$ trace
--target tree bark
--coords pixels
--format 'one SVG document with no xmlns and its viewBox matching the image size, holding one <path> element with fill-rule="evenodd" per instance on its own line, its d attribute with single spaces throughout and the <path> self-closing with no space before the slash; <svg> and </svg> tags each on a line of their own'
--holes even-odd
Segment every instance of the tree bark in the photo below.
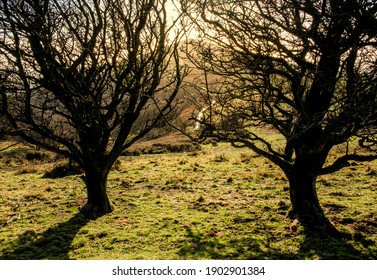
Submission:
<svg viewBox="0 0 377 280">
<path fill-rule="evenodd" d="M 89 167 L 84 168 L 85 174 L 85 182 L 87 190 L 87 194 L 88 198 L 87 203 L 82 210 L 87 216 L 98 216 L 113 212 L 113 207 L 110 202 L 107 193 L 107 178 L 111 168 L 100 167 L 94 164 Z"/>
<path fill-rule="evenodd" d="M 320 205 L 317 194 L 316 185 L 317 175 L 313 174 L 310 170 L 305 170 L 302 165 L 300 168 L 296 168 L 290 173 L 288 177 L 290 189 L 290 197 L 292 205 L 291 216 L 298 219 L 308 233 L 322 233 L 332 235 L 337 235 L 338 231 L 330 221 L 329 221 Z"/>
</svg>

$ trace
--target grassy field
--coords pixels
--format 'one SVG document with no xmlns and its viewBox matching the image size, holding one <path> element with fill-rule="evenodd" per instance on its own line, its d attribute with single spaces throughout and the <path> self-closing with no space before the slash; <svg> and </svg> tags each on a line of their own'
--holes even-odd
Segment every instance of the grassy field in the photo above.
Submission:
<svg viewBox="0 0 377 280">
<path fill-rule="evenodd" d="M 354 163 L 351 167 L 334 174 L 321 177 L 318 184 L 319 199 L 328 216 L 338 229 L 349 234 L 349 238 L 338 240 L 305 234 L 300 226 L 292 226 L 292 221 L 286 216 L 290 205 L 288 183 L 277 167 L 246 149 L 235 149 L 224 143 L 202 145 L 200 150 L 174 153 L 148 154 L 137 152 L 137 156 L 122 156 L 111 174 L 108 184 L 110 198 L 115 207 L 115 211 L 96 220 L 86 220 L 78 211 L 85 204 L 86 195 L 81 175 L 73 175 L 58 179 L 42 178 L 46 171 L 51 170 L 58 159 L 51 154 L 26 147 L 13 147 L 0 153 L 0 259 L 377 259 L 377 185 L 376 178 L 377 162 L 365 163 Z M 0 149 L 8 144 L 1 142 Z"/>
</svg>

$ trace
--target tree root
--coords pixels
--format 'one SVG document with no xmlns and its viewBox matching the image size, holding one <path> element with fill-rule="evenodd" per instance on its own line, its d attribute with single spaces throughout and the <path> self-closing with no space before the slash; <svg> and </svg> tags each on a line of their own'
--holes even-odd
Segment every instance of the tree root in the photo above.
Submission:
<svg viewBox="0 0 377 280">
<path fill-rule="evenodd" d="M 88 203 L 87 202 L 80 210 L 80 212 L 87 218 L 92 219 L 96 219 L 100 217 L 110 213 L 113 212 L 114 208 L 113 205 L 110 204 L 110 210 L 104 209 L 103 208 L 103 207 L 100 208 L 95 205 Z"/>
</svg>

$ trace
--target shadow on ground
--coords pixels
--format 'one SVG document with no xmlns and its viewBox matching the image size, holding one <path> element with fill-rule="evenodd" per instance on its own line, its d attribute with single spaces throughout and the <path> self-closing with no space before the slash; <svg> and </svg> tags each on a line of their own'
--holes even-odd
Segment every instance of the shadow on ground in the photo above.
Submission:
<svg viewBox="0 0 377 280">
<path fill-rule="evenodd" d="M 270 240 L 270 238 L 258 239 L 252 237 L 244 238 L 239 238 L 235 237 L 225 242 L 215 236 L 207 236 L 194 232 L 188 228 L 186 235 L 186 239 L 178 254 L 183 259 L 260 259 L 272 259 L 279 260 L 290 259 L 294 260 L 309 259 L 330 259 L 335 260 L 358 259 L 377 259 L 377 252 L 370 252 L 366 255 L 357 250 L 350 242 L 353 238 L 336 238 L 315 234 L 308 234 L 302 233 L 300 245 L 295 251 L 288 248 L 282 248 L 280 244 L 274 245 L 274 239 Z M 362 243 L 366 249 L 371 241 L 365 239 L 357 241 Z"/>
<path fill-rule="evenodd" d="M 78 213 L 69 220 L 47 230 L 43 233 L 39 234 L 33 231 L 26 231 L 20 236 L 12 247 L 12 251 L 1 254 L 0 259 L 9 259 L 13 260 L 18 259 L 30 260 L 49 259 L 69 259 L 68 253 L 70 252 L 71 244 L 79 230 L 87 224 L 91 220 L 85 217 L 82 213 Z"/>
<path fill-rule="evenodd" d="M 374 243 L 364 238 L 356 240 L 355 241 L 355 237 L 348 236 L 336 238 L 317 234 L 313 234 L 307 233 L 303 241 L 300 245 L 300 251 L 298 255 L 299 259 L 311 259 L 316 258 L 328 260 L 356 260 L 375 259 L 377 256 L 377 252 L 370 252 L 367 254 L 361 252 L 354 247 L 351 242 L 357 243 L 358 242 L 362 244 L 366 249 L 370 244 L 367 242 Z"/>
<path fill-rule="evenodd" d="M 269 236 L 261 237 L 260 233 L 253 235 L 251 231 L 249 238 L 241 237 L 222 238 L 217 232 L 203 234 L 195 231 L 187 227 L 184 239 L 178 252 L 178 256 L 183 259 L 276 259 L 280 260 L 287 259 L 377 259 L 377 252 L 370 252 L 363 254 L 354 247 L 351 243 L 357 243 L 366 248 L 371 248 L 375 247 L 373 241 L 366 239 L 362 234 L 358 234 L 352 237 L 336 238 L 315 234 L 310 234 L 302 232 L 290 236 L 282 237 L 275 237 L 270 234 Z M 82 213 L 78 213 L 67 221 L 45 231 L 44 233 L 38 234 L 33 231 L 26 231 L 11 245 L 12 249 L 0 255 L 0 259 L 22 259 L 27 260 L 50 259 L 69 259 L 69 252 L 73 249 L 71 245 L 75 237 L 81 228 L 85 226 L 91 219 L 85 217 Z M 290 248 L 288 244 L 284 246 L 279 242 L 283 238 L 294 238 L 293 244 L 301 244 L 296 248 Z"/>
</svg>

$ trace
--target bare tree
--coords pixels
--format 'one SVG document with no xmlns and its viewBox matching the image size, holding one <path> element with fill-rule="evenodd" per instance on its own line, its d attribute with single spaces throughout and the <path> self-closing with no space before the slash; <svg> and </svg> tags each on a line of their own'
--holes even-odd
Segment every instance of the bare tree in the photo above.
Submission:
<svg viewBox="0 0 377 280">
<path fill-rule="evenodd" d="M 6 120 L 5 113 L 2 107 L 0 107 L 0 139 L 2 139 L 6 133 L 7 129 L 7 124 Z M 2 101 L 2 97 L 1 96 L 4 91 L 5 93 L 4 85 L 5 77 L 0 76 L 0 102 Z"/>
<path fill-rule="evenodd" d="M 211 118 L 201 119 L 208 135 L 213 135 L 230 142 L 237 147 L 247 147 L 270 160 L 281 168 L 289 180 L 292 217 L 298 218 L 307 229 L 331 233 L 336 233 L 336 229 L 326 217 L 317 197 L 316 182 L 318 176 L 335 172 L 348 165 L 350 161 L 368 161 L 376 159 L 377 103 L 377 2 L 365 0 L 295 0 L 211 1 L 181 1 L 182 9 L 196 25 L 198 39 L 189 41 L 188 54 L 192 62 L 208 75 L 220 77 L 221 83 L 207 88 L 206 95 L 211 96 L 211 113 Z M 275 141 L 270 141 L 260 133 L 264 126 L 272 127 L 281 137 Z M 335 147 L 342 147 L 343 153 L 331 153 Z"/>
<path fill-rule="evenodd" d="M 22 138 L 29 142 L 63 155 L 77 163 L 84 169 L 88 200 L 84 209 L 91 214 L 101 214 L 111 212 L 112 208 L 107 195 L 107 177 L 112 166 L 122 152 L 154 128 L 159 126 L 174 113 L 175 100 L 186 71 L 179 63 L 177 47 L 181 35 L 177 28 L 178 18 L 173 19 L 166 9 L 167 0 L 133 0 L 129 1 L 113 0 L 2 0 L 0 6 L 0 46 L 1 74 L 7 77 L 2 95 L 2 107 L 11 124 Z"/>
</svg>

